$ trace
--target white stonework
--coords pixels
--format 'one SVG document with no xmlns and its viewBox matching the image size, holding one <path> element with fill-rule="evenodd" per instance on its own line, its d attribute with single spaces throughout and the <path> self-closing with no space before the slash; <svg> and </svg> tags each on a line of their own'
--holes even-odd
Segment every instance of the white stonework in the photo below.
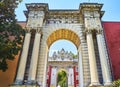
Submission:
<svg viewBox="0 0 120 87">
<path fill-rule="evenodd" d="M 98 45 L 100 56 L 100 60 L 102 63 L 101 64 L 102 70 L 103 74 L 102 72 L 103 75 L 104 85 L 111 85 L 112 83 L 111 75 L 109 71 L 108 61 L 106 57 L 105 52 L 104 45 L 102 41 L 103 39 L 102 38 L 102 34 L 101 33 L 103 32 L 98 32 L 97 37 Z"/>
<path fill-rule="evenodd" d="M 31 81 L 29 82 L 33 81 L 37 80 L 35 79 L 36 77 L 36 73 L 37 69 L 36 71 L 37 67 L 38 58 L 39 50 L 40 40 L 41 34 L 37 32 L 35 35 L 35 39 L 33 49 L 32 56 L 31 63 L 29 71 L 28 81 Z"/>
<path fill-rule="evenodd" d="M 74 86 L 74 77 L 73 68 L 69 68 L 68 71 L 68 86 L 71 85 L 69 86 Z"/>
<path fill-rule="evenodd" d="M 100 29 L 102 29 L 101 18 L 104 13 L 101 9 L 103 5 L 102 4 L 94 3 L 82 3 L 80 4 L 80 8 L 77 10 L 49 10 L 48 4 L 44 3 L 31 3 L 26 5 L 28 11 L 24 11 L 27 18 L 27 22 L 26 26 L 27 30 L 28 31 L 32 33 L 26 33 L 24 42 L 23 47 L 22 53 L 18 67 L 18 71 L 16 74 L 15 85 L 11 85 L 11 87 L 25 87 L 23 86 L 32 87 L 30 86 L 36 87 L 40 86 L 41 87 L 46 87 L 47 85 L 46 81 L 47 79 L 47 66 L 52 63 L 55 68 L 52 68 L 52 72 L 53 70 L 56 74 L 59 70 L 64 70 L 67 74 L 68 82 L 69 87 L 74 87 L 74 83 L 72 79 L 73 79 L 73 62 L 79 69 L 78 68 L 79 73 L 77 77 L 78 78 L 79 78 L 79 84 L 77 84 L 77 86 L 82 87 L 88 87 L 92 85 L 96 87 L 100 87 L 100 83 L 103 87 L 108 83 L 111 83 L 111 76 L 110 78 L 111 73 L 108 55 L 107 53 L 107 49 L 105 43 L 104 35 L 102 32 L 102 34 L 98 36 L 96 31 Z M 56 53 L 54 53 L 54 56 L 50 59 L 48 59 L 48 51 L 53 42 L 54 42 L 60 39 L 64 39 L 69 40 L 74 43 L 78 51 L 78 59 L 76 60 L 71 58 L 71 54 L 67 55 L 60 56 L 60 58 L 56 57 Z M 105 63 L 105 67 L 104 69 L 102 63 L 101 65 L 102 69 L 98 68 L 97 62 L 97 58 L 100 58 L 100 61 Z M 56 87 L 57 85 L 57 81 L 55 82 L 54 83 L 51 79 L 51 84 L 55 84 L 56 85 L 50 87 Z M 99 77 L 99 72 L 104 72 L 100 80 Z M 99 46 L 98 46 L 93 42 L 97 41 Z M 34 30 L 35 31 L 41 33 L 39 34 L 35 34 Z M 98 52 L 99 55 L 96 55 L 95 52 Z M 55 65 L 57 62 L 57 70 L 55 66 Z M 33 81 L 33 83 L 29 83 L 29 81 Z M 98 50 L 94 49 L 95 47 L 100 50 Z M 31 48 L 29 50 L 29 43 Z M 52 79 L 58 78 L 57 77 L 57 76 L 53 78 Z M 34 45 L 33 46 L 30 44 L 34 43 Z M 90 33 L 88 34 L 84 33 L 86 32 Z M 30 56 L 31 54 L 32 51 L 32 56 Z M 104 79 L 104 82 L 101 81 Z M 32 38 L 31 42 L 30 38 Z M 52 74 L 53 76 L 53 71 Z"/>
<path fill-rule="evenodd" d="M 54 85 L 56 86 L 57 76 L 57 68 L 55 67 L 53 67 L 51 73 L 52 71 L 51 76 L 51 83 L 49 84 Z"/>
<path fill-rule="evenodd" d="M 93 40 L 92 33 L 93 32 L 89 31 L 87 33 L 87 37 L 88 51 L 89 57 L 90 67 L 91 81 L 91 82 L 90 86 L 99 85 L 100 85 L 98 77 L 97 67 L 96 63 L 95 54 Z"/>
<path fill-rule="evenodd" d="M 59 71 L 64 70 L 67 74 L 67 83 L 68 87 L 74 87 L 74 72 L 73 67 L 75 66 L 79 66 L 77 65 L 78 63 L 78 59 L 76 55 L 76 57 L 72 56 L 75 55 L 71 52 L 66 51 L 62 48 L 60 51 L 54 52 L 52 56 L 48 58 L 48 66 L 52 66 L 51 74 L 50 78 L 51 76 L 50 82 L 51 80 L 50 85 L 50 86 L 54 87 L 52 86 L 56 87 L 57 84 L 58 86 L 57 80 Z"/>
<path fill-rule="evenodd" d="M 78 63 L 79 75 L 79 87 L 83 87 L 84 83 L 83 82 L 83 64 L 82 61 L 83 61 L 82 57 L 83 59 L 82 54 L 81 47 L 80 45 L 78 50 L 79 54 L 79 58 Z"/>
<path fill-rule="evenodd" d="M 31 36 L 30 32 L 27 32 L 25 36 L 23 47 L 23 48 L 20 61 L 18 69 L 18 71 L 15 84 L 21 84 L 23 82 L 24 78 L 24 76 L 26 64 L 28 52 L 30 42 L 30 38 Z"/>
</svg>

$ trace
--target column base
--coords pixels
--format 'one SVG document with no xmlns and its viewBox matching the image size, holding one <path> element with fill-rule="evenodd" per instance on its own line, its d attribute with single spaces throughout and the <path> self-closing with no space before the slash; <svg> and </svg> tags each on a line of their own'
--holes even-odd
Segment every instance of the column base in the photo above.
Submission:
<svg viewBox="0 0 120 87">
<path fill-rule="evenodd" d="M 114 87 L 112 85 L 110 86 L 106 86 L 100 85 L 102 86 L 87 86 L 90 87 Z"/>
<path fill-rule="evenodd" d="M 27 87 L 24 85 L 10 85 L 10 87 Z"/>
<path fill-rule="evenodd" d="M 95 87 L 100 86 L 102 86 L 100 83 L 96 82 L 92 83 L 88 86 L 90 87 L 94 87 L 95 85 Z"/>
<path fill-rule="evenodd" d="M 50 87 L 57 87 L 54 85 L 50 85 Z"/>
<path fill-rule="evenodd" d="M 10 87 L 41 87 L 38 85 L 10 85 Z"/>
<path fill-rule="evenodd" d="M 23 80 L 17 80 L 12 84 L 19 85 L 17 84 L 22 85 L 23 84 Z"/>
<path fill-rule="evenodd" d="M 26 82 L 26 85 L 36 85 L 37 83 L 38 82 L 34 80 L 30 80 Z"/>
<path fill-rule="evenodd" d="M 104 86 L 111 86 L 113 84 L 111 82 L 108 82 L 104 83 Z"/>
<path fill-rule="evenodd" d="M 35 80 L 29 81 L 27 81 L 27 80 L 23 82 L 24 81 L 16 80 L 14 84 L 13 82 L 12 86 L 11 84 L 10 87 L 40 87 L 40 86 Z"/>
</svg>

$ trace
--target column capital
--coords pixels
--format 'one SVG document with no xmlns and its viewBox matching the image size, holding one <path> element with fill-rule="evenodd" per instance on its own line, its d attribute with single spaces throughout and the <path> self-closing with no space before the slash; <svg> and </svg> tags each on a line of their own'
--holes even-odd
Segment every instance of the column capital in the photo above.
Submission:
<svg viewBox="0 0 120 87">
<path fill-rule="evenodd" d="M 93 30 L 91 29 L 86 29 L 85 32 L 87 34 L 92 34 Z"/>
<path fill-rule="evenodd" d="M 97 29 L 96 32 L 96 34 L 102 34 L 103 32 L 103 30 L 101 29 Z"/>
<path fill-rule="evenodd" d="M 39 34 L 43 33 L 41 31 L 42 27 L 38 27 L 36 30 L 36 33 L 41 33 Z"/>
<path fill-rule="evenodd" d="M 28 33 L 32 32 L 31 31 L 31 28 L 29 27 L 25 27 L 25 31 Z"/>
</svg>

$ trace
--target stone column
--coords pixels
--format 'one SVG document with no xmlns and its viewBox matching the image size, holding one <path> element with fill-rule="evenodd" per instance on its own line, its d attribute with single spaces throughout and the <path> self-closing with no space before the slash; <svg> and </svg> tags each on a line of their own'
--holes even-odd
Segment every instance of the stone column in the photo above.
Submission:
<svg viewBox="0 0 120 87">
<path fill-rule="evenodd" d="M 79 76 L 79 87 L 83 87 L 83 82 L 84 84 L 83 79 L 83 71 L 82 60 L 82 56 L 81 47 L 80 45 L 78 50 L 79 54 L 79 59 L 78 64 Z"/>
<path fill-rule="evenodd" d="M 98 77 L 97 67 L 96 62 L 95 54 L 94 47 L 92 34 L 92 30 L 87 30 L 87 38 L 88 52 L 89 57 L 90 69 L 91 78 L 91 82 L 90 86 L 95 86 L 100 85 Z"/>
<path fill-rule="evenodd" d="M 37 82 L 35 81 L 36 75 L 37 64 L 38 60 L 39 48 L 40 44 L 40 40 L 41 34 L 38 32 L 36 32 L 35 37 L 33 49 L 32 54 L 30 66 L 28 79 L 28 83 L 31 83 L 29 84 L 33 83 Z"/>
<path fill-rule="evenodd" d="M 106 50 L 105 50 L 102 36 L 102 30 L 98 30 L 97 33 L 97 40 L 99 52 L 101 65 L 103 77 L 104 83 L 104 85 L 111 85 L 112 81 L 109 69 L 107 57 L 106 59 Z"/>
<path fill-rule="evenodd" d="M 48 48 L 46 44 L 46 46 L 45 59 L 44 63 L 44 67 L 43 80 L 43 86 L 41 87 L 46 87 L 46 82 L 47 78 L 46 80 L 47 75 L 46 77 L 47 72 L 47 68 L 48 56 Z"/>
<path fill-rule="evenodd" d="M 29 46 L 30 42 L 31 34 L 30 32 L 27 32 L 25 36 L 23 47 L 21 56 L 19 65 L 17 74 L 15 84 L 22 84 L 24 77 L 24 76 L 26 65 L 27 58 L 28 54 Z"/>
</svg>

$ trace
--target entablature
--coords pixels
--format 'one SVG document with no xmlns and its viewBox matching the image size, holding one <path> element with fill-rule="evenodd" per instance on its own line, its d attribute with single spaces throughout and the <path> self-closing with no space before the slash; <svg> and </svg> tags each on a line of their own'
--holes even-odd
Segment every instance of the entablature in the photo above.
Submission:
<svg viewBox="0 0 120 87">
<path fill-rule="evenodd" d="M 59 9 L 49 9 L 49 7 L 47 3 L 29 3 L 31 4 L 26 4 L 26 6 L 28 10 L 29 11 L 25 11 L 25 14 L 27 18 L 27 22 L 28 20 L 33 21 L 34 19 L 35 23 L 34 21 L 35 24 L 36 22 L 37 21 L 42 23 L 39 25 L 42 26 L 42 24 L 55 24 L 63 23 L 72 24 L 76 24 L 80 23 L 83 24 L 84 22 L 84 18 L 87 18 L 91 20 L 95 18 L 101 18 L 103 16 L 104 12 L 105 11 L 101 11 L 101 9 L 103 5 L 104 4 L 94 3 L 81 3 L 79 9 L 67 9 L 63 10 Z M 30 22 L 32 23 L 34 22 Z M 42 22 L 43 22 L 45 23 L 43 23 Z M 37 25 L 38 26 L 38 23 Z"/>
<path fill-rule="evenodd" d="M 79 21 L 79 10 L 49 10 L 48 14 L 46 16 L 47 23 L 78 23 Z"/>
</svg>

